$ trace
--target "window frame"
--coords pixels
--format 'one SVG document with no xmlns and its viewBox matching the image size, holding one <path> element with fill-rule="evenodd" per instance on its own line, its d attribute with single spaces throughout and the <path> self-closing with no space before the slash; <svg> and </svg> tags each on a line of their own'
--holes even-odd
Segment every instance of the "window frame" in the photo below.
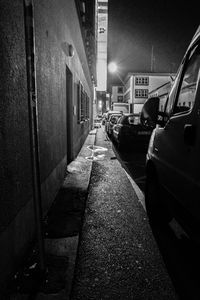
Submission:
<svg viewBox="0 0 200 300">
<path fill-rule="evenodd" d="M 140 86 L 148 86 L 149 84 L 149 77 L 147 76 L 136 76 L 135 79 L 135 85 Z"/>
<path fill-rule="evenodd" d="M 77 85 L 77 121 L 80 125 L 81 121 L 81 107 L 80 109 L 81 103 L 81 98 L 80 100 L 81 96 L 81 82 L 79 81 Z"/>
<path fill-rule="evenodd" d="M 200 67 L 199 69 L 197 77 L 196 85 L 195 89 L 196 89 L 194 97 L 194 103 L 192 107 L 189 107 L 189 109 L 181 112 L 177 112 L 174 110 L 178 107 L 177 103 L 178 104 L 180 93 L 184 77 L 188 67 L 188 65 L 192 56 L 191 55 L 195 50 L 195 49 L 199 48 L 198 51 L 200 48 L 200 41 L 198 40 L 188 51 L 183 61 L 182 66 L 178 75 L 177 82 L 176 92 L 174 96 L 173 104 L 171 110 L 171 116 L 186 114 L 190 113 L 193 109 L 196 99 L 196 93 L 199 82 L 200 72 Z"/>
<path fill-rule="evenodd" d="M 80 80 L 77 85 L 77 105 L 78 109 L 77 117 L 77 121 L 79 124 L 85 122 L 83 121 L 87 121 L 89 118 L 90 108 L 89 110 L 90 99 L 81 82 Z"/>
<path fill-rule="evenodd" d="M 119 94 L 123 94 L 123 87 L 118 87 L 117 92 Z"/>
<path fill-rule="evenodd" d="M 148 89 L 135 89 L 135 98 L 144 98 L 142 99 L 148 98 Z M 139 92 L 141 92 L 141 95 L 138 94 L 137 96 L 138 91 Z M 143 94 L 144 91 L 144 96 Z"/>
</svg>

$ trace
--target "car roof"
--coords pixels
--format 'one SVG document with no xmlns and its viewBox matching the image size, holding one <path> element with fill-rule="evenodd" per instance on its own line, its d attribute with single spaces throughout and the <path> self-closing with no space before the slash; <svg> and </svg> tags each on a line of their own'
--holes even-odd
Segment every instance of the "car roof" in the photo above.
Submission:
<svg viewBox="0 0 200 300">
<path fill-rule="evenodd" d="M 199 25 L 194 35 L 190 44 L 188 48 L 193 44 L 197 41 L 196 40 L 200 38 L 200 25 Z"/>
<path fill-rule="evenodd" d="M 179 69 L 185 59 L 186 56 L 188 52 L 192 45 L 194 45 L 197 41 L 198 40 L 200 39 L 200 25 L 199 25 L 195 33 L 194 34 L 192 39 L 182 59 L 182 61 L 179 67 Z M 178 72 L 177 73 L 178 75 Z"/>
<path fill-rule="evenodd" d="M 123 114 L 119 111 L 108 111 L 107 114 Z"/>
<path fill-rule="evenodd" d="M 122 115 L 127 117 L 128 116 L 135 117 L 133 116 L 138 117 L 139 115 L 140 114 L 129 113 L 125 113 Z"/>
<path fill-rule="evenodd" d="M 109 118 L 110 119 L 113 117 L 121 117 L 123 115 L 121 114 L 111 114 Z"/>
<path fill-rule="evenodd" d="M 123 115 L 120 113 L 112 113 L 114 114 L 109 114 L 108 117 L 109 121 L 114 115 L 114 117 L 119 116 L 119 117 Z"/>
<path fill-rule="evenodd" d="M 121 116 L 123 114 L 119 113 L 114 113 L 109 115 L 111 116 L 109 117 L 116 116 Z"/>
</svg>

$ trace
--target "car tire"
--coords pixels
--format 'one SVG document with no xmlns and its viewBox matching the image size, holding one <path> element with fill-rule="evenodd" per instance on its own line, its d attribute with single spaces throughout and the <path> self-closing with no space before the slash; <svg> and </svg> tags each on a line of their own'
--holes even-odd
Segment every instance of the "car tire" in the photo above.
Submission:
<svg viewBox="0 0 200 300">
<path fill-rule="evenodd" d="M 149 221 L 152 226 L 163 224 L 163 225 L 169 223 L 169 222 L 172 218 L 172 217 L 167 208 L 163 200 L 164 194 L 163 192 L 162 194 L 162 189 L 159 183 L 158 177 L 156 171 L 151 168 L 151 171 L 149 168 L 146 173 L 145 194 L 145 202 L 146 206 L 147 214 L 149 218 Z"/>
</svg>

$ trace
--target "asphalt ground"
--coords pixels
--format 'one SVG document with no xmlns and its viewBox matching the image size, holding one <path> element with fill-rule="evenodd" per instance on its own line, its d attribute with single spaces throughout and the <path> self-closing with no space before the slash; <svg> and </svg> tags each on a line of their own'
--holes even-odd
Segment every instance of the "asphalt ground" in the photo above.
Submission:
<svg viewBox="0 0 200 300">
<path fill-rule="evenodd" d="M 133 187 L 124 170 L 114 154 L 111 143 L 107 138 L 103 128 L 97 130 L 95 145 L 107 148 L 108 149 L 100 160 L 93 161 L 89 190 L 79 244 L 71 296 L 71 299 L 146 299 L 177 299 L 173 286 L 169 277 L 150 228 L 145 211 Z"/>
<path fill-rule="evenodd" d="M 83 300 L 90 299 L 135 299 L 170 300 L 177 299 L 174 289 L 153 236 L 140 195 L 138 185 L 130 179 L 112 149 L 112 144 L 104 132 L 104 127 L 91 131 L 76 159 L 68 165 L 65 178 L 45 221 L 45 235 L 44 239 L 45 249 L 45 259 L 48 271 L 44 281 L 35 283 L 37 272 L 38 259 L 37 255 L 30 256 L 27 262 L 18 273 L 13 286 L 17 287 L 8 299 L 22 300 L 33 299 L 39 300 L 46 299 L 72 300 L 79 299 Z"/>
</svg>

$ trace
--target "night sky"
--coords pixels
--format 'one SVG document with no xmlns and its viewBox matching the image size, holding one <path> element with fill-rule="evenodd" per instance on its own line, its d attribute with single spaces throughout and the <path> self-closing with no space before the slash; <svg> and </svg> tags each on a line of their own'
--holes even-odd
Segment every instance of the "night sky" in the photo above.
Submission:
<svg viewBox="0 0 200 300">
<path fill-rule="evenodd" d="M 154 72 L 176 72 L 178 67 L 190 41 L 197 28 L 200 23 L 198 1 L 189 0 L 187 1 L 164 1 L 150 0 L 146 1 L 138 0 L 108 0 L 109 5 L 108 24 L 108 62 L 115 61 L 119 67 L 119 74 L 123 79 L 127 72 L 151 71 L 151 54 L 153 45 L 154 63 Z M 113 84 L 119 81 L 116 75 L 110 75 L 108 72 L 108 84 Z"/>
</svg>

